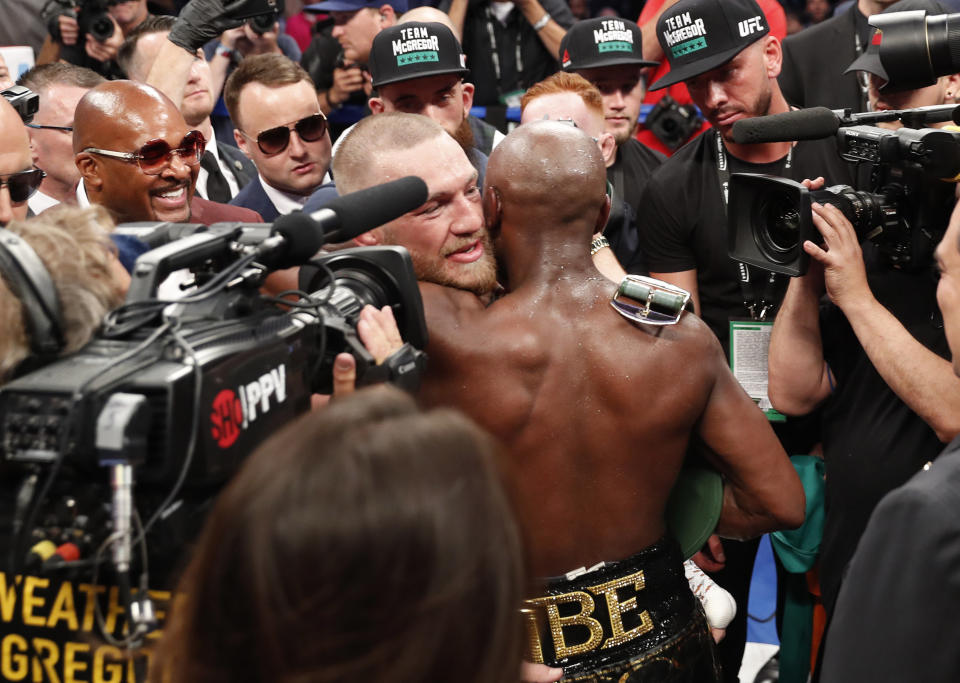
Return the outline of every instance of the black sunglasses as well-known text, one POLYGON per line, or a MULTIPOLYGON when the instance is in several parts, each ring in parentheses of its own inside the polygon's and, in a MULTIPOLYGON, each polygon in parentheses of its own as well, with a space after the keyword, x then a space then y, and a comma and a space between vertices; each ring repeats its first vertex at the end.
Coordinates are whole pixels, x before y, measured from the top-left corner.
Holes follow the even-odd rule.
MULTIPOLYGON (((261 152, 268 155, 274 155, 284 151, 289 143, 291 130, 295 130, 300 139, 305 142, 314 142, 319 140, 326 134, 328 126, 327 120, 321 112, 301 119, 292 124, 268 129, 258 134, 255 139, 261 152)), ((254 139, 242 131, 241 131, 247 138, 254 139)))
POLYGON ((22 203, 26 201, 35 193, 46 176, 45 172, 39 169, 34 168, 10 174, 4 174, 0 175, 0 188, 6 186, 9 192, 11 202, 16 203, 22 203))

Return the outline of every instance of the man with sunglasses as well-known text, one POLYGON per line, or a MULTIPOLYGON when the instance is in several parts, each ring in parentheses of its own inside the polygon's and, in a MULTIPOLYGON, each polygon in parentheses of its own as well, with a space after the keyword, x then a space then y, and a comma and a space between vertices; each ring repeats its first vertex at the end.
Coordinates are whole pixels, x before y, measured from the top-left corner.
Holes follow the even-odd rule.
POLYGON ((78 188, 78 204, 84 205, 88 203, 101 204, 110 210, 117 222, 144 221, 198 222, 208 224, 221 221, 261 222, 261 217, 256 212, 194 197, 194 188, 205 141, 203 134, 188 127, 181 113, 171 100, 152 87, 130 81, 111 81, 92 89, 79 102, 75 116, 74 147, 76 164, 81 174, 81 182, 78 188))
POLYGON ((80 177, 74 158, 72 135, 75 109, 80 100, 89 90, 106 81, 101 75, 89 69, 64 62, 37 65, 21 76, 18 83, 34 92, 39 98, 39 108, 32 121, 27 124, 34 163, 47 174, 38 190, 29 200, 30 211, 35 215, 56 204, 77 204, 76 192, 80 177))
POLYGON ((27 201, 40 185, 44 175, 43 171, 33 167, 27 131, 18 113, 4 98, 0 97, 0 227, 15 219, 25 219, 29 213, 27 201))
POLYGON ((257 211, 267 221, 273 221, 278 216, 302 209, 310 195, 325 181, 331 158, 331 145, 326 117, 321 113, 313 82, 308 74, 297 64, 281 55, 267 54, 245 58, 229 78, 224 89, 224 100, 235 127, 234 134, 238 146, 254 163, 259 174, 229 203, 257 211))

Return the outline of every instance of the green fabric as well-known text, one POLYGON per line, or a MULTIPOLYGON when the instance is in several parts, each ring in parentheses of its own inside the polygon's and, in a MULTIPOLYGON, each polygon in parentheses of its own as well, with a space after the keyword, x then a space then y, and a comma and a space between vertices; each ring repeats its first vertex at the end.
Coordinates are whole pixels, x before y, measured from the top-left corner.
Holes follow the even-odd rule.
POLYGON ((803 524, 795 530, 779 531, 770 534, 772 546, 786 570, 793 573, 804 573, 813 567, 818 555, 823 532, 824 516, 824 496, 825 488, 823 459, 810 455, 797 455, 790 458, 800 478, 806 497, 805 519, 803 524))

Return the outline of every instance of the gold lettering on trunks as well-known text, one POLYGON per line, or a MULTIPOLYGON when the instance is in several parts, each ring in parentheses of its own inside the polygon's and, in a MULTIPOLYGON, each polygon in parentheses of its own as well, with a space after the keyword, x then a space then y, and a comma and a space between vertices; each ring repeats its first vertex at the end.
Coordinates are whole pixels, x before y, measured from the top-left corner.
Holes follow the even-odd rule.
POLYGON ((593 613, 595 606, 594 599, 587 592, 576 591, 559 595, 527 600, 527 604, 542 606, 546 608, 557 660, 572 656, 582 654, 595 649, 601 642, 603 638, 602 626, 599 621, 588 616, 593 613), (587 628, 590 634, 588 640, 582 643, 573 645, 567 645, 563 631, 564 626, 582 626, 587 628), (561 617, 558 605, 565 603, 579 603, 581 608, 579 612, 573 615, 561 617))
POLYGON ((637 593, 645 588, 644 572, 642 570, 637 573, 587 588, 598 597, 602 594, 606 599, 611 627, 611 637, 604 642, 602 649, 615 647, 642 635, 653 629, 652 620, 647 609, 640 613, 640 624, 628 631, 624 630, 622 615, 626 612, 636 608, 636 595, 622 602, 617 595, 618 590, 625 587, 632 586, 637 593))

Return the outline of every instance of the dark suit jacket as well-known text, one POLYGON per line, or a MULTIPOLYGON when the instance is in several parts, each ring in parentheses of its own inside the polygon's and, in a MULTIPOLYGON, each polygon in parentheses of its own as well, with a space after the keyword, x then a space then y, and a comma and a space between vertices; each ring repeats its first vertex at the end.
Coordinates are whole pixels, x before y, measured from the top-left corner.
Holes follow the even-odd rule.
POLYGON ((236 147, 218 141, 217 144, 218 151, 222 159, 226 161, 237 182, 239 189, 242 190, 252 179, 257 177, 257 171, 255 166, 251 160, 236 147))
POLYGON ((887 494, 875 509, 848 568, 827 633, 821 683, 864 681, 874 683, 915 681, 953 683, 960 680, 960 550, 960 436, 928 468, 915 474, 907 483, 887 494))
POLYGON ((778 80, 781 89, 788 103, 800 107, 824 106, 833 109, 848 108, 863 112, 865 103, 855 74, 842 75, 857 56, 855 42, 855 9, 850 10, 784 39, 783 44, 783 67, 778 80))
POLYGON ((195 195, 190 203, 191 213, 190 222, 208 225, 219 222, 238 222, 259 223, 264 221, 260 214, 248 209, 210 201, 195 195))
POLYGON ((272 222, 280 215, 273 203, 265 192, 258 176, 254 176, 253 180, 230 201, 229 204, 238 207, 243 207, 255 211, 261 215, 264 221, 272 222))

